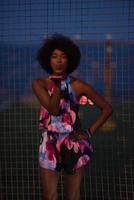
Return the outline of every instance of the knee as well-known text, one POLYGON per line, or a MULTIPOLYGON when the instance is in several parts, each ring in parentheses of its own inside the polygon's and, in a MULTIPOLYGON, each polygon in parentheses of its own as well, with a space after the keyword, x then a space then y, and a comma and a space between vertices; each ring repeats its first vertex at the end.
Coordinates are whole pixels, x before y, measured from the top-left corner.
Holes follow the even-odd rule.
POLYGON ((66 198, 64 199, 69 200, 79 200, 80 198, 80 192, 78 191, 76 192, 74 192, 66 194, 66 198))
POLYGON ((43 200, 56 200, 57 198, 57 191, 55 190, 50 190, 52 191, 48 190, 46 191, 45 189, 43 192, 43 200))

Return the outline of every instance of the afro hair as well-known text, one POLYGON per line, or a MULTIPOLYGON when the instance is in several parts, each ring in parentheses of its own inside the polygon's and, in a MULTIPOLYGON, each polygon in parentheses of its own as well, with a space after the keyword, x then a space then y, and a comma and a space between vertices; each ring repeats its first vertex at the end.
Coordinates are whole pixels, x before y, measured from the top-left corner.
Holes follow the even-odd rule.
POLYGON ((52 36, 47 38, 44 42, 40 49, 39 50, 37 54, 37 59, 42 68, 48 73, 50 74, 52 73, 52 69, 50 65, 50 59, 53 51, 56 49, 63 51, 66 55, 68 60, 67 73, 68 74, 72 73, 77 67, 79 65, 80 61, 81 54, 79 49, 77 45, 70 39, 67 37, 60 34, 53 34, 52 36))

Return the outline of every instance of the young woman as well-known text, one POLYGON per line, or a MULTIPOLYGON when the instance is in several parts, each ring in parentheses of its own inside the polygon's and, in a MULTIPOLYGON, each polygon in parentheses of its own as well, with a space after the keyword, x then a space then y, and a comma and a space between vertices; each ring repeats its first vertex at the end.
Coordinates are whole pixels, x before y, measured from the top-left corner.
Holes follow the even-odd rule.
POLYGON ((70 75, 75 70, 79 64, 81 55, 78 46, 71 40, 65 36, 56 34, 46 40, 38 52, 37 59, 45 71, 49 73, 49 76, 33 80, 32 84, 33 90, 41 105, 39 128, 42 129, 42 137, 39 149, 39 161, 44 200, 57 200, 57 186, 60 172, 62 168, 65 173, 65 189, 66 199, 71 200, 79 200, 80 196, 80 188, 81 180, 83 176, 84 168, 89 162, 92 150, 92 147, 90 143, 90 138, 100 126, 102 126, 110 115, 112 111, 111 107, 108 102, 93 89, 92 86, 70 75), (87 130, 82 129, 79 117, 79 103, 80 99, 83 95, 90 99, 99 107, 101 112, 97 118, 87 130))

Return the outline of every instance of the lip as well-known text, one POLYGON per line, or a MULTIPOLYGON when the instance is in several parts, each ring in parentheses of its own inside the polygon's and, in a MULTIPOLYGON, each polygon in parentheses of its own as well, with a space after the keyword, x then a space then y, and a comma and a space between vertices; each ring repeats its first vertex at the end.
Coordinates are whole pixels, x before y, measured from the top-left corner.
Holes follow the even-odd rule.
POLYGON ((65 72, 61 69, 55 69, 54 71, 58 73, 60 73, 65 72))
POLYGON ((55 69, 58 70, 62 70, 63 68, 63 66, 55 66, 55 69))
POLYGON ((55 65, 55 67, 62 67, 64 66, 60 64, 56 64, 58 65, 55 65))

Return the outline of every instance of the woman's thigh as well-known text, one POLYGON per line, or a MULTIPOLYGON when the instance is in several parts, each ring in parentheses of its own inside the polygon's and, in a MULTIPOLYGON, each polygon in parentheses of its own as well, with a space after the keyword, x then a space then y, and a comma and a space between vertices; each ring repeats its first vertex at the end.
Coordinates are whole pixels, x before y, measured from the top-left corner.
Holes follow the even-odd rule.
POLYGON ((56 200, 57 198, 57 188, 59 177, 59 172, 55 171, 47 170, 49 169, 40 168, 41 183, 42 183, 43 194, 44 200, 56 200))
POLYGON ((65 195, 67 200, 79 200, 80 198, 80 189, 81 181, 84 175, 84 167, 83 167, 79 169, 73 174, 66 174, 65 177, 65 195))

